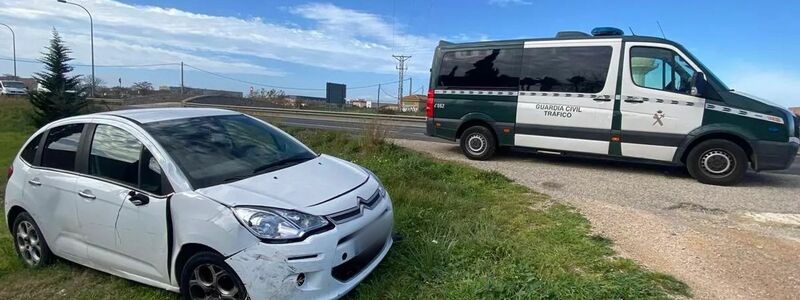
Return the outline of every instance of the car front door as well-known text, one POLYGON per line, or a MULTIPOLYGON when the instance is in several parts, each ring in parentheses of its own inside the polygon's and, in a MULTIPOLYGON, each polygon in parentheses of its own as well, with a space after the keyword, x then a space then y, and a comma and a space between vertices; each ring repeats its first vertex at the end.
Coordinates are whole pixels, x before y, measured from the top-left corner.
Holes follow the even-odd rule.
POLYGON ((705 106, 705 99, 691 95, 691 78, 699 68, 675 47, 663 44, 638 42, 628 42, 625 44, 626 52, 622 78, 621 127, 622 134, 621 143, 621 154, 624 156, 664 161, 672 161, 676 150, 687 134, 701 125, 705 106))
POLYGON ((91 125, 94 129, 91 141, 88 144, 83 165, 78 167, 87 175, 78 179, 77 188, 81 198, 78 202, 78 216, 92 263, 103 269, 115 270, 162 282, 168 281, 167 268, 167 239, 166 206, 167 198, 151 194, 161 190, 161 177, 159 165, 138 136, 140 134, 125 124, 111 124, 101 124, 91 125))
POLYGON ((544 149, 603 154, 608 154, 611 132, 611 127, 618 70, 619 53, 622 42, 618 39, 588 40, 569 41, 536 41, 526 42, 524 46, 523 64, 518 101, 515 131, 515 145, 544 149))
POLYGON ((24 197, 28 202, 28 208, 39 225, 46 240, 55 254, 78 263, 85 263, 87 258, 87 249, 83 243, 77 218, 74 188, 78 177, 75 172, 76 162, 76 156, 81 138, 86 124, 68 124, 51 128, 45 134, 36 153, 36 157, 26 179, 26 184, 23 189, 24 197))

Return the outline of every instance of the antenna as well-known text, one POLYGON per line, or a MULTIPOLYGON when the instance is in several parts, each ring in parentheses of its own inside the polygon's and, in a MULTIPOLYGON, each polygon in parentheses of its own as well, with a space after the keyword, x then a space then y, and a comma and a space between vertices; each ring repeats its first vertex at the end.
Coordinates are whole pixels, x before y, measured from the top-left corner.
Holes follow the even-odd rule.
POLYGON ((661 26, 659 21, 656 21, 658 26, 663 38, 666 39, 666 37, 661 26))
POLYGON ((636 35, 632 28, 629 26, 629 29, 633 36, 637 36, 636 35))

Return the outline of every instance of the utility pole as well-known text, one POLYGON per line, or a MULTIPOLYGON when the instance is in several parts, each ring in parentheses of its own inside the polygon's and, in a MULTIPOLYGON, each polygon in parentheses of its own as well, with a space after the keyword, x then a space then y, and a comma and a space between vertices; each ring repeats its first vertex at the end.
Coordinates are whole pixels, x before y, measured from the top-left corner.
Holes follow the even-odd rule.
POLYGON ((409 82, 408 95, 411 96, 413 91, 412 92, 413 84, 413 77, 410 77, 409 80, 409 82))
POLYGON ((180 66, 182 67, 180 68, 181 74, 181 90, 180 88, 181 95, 183 95, 185 94, 184 89, 184 63, 182 60, 180 66))
POLYGON ((377 106, 376 111, 380 112, 379 111, 380 107, 380 102, 381 88, 381 84, 378 84, 377 102, 377 106))
POLYGON ((399 111, 402 111, 402 105, 401 100, 403 96, 404 90, 403 86, 404 80, 404 73, 406 69, 407 71, 406 61, 411 58, 411 56, 401 55, 392 55, 398 62, 398 66, 396 67, 399 71, 398 90, 397 94, 398 108, 399 111))
POLYGON ((15 80, 17 77, 16 51, 15 42, 15 33, 12 28, 8 25, 3 23, 0 23, 0 25, 2 25, 6 27, 11 31, 12 37, 12 43, 13 63, 13 68, 15 80))
POLYGON ((95 85, 96 81, 95 72, 94 51, 93 38, 93 18, 90 12, 83 6, 77 3, 69 2, 66 0, 57 0, 58 2, 72 5, 77 6, 81 8, 88 14, 90 22, 90 35, 91 55, 92 83, 90 87, 90 91, 91 97, 95 97, 95 85))

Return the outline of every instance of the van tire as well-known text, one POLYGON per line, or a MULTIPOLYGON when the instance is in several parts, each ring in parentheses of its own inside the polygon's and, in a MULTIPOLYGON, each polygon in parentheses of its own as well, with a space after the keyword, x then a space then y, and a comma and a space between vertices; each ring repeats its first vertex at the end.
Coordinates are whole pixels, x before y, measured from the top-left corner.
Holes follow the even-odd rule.
POLYGON ((52 263, 56 256, 51 252, 42 232, 37 224, 29 213, 23 211, 17 215, 13 223, 12 236, 14 240, 14 247, 19 258, 22 259, 26 266, 33 268, 38 268, 46 266, 52 263))
POLYGON ((748 168, 748 157, 745 151, 737 144, 728 140, 720 139, 712 139, 702 142, 691 149, 686 160, 687 169, 691 176, 702 183, 714 185, 728 186, 737 184, 741 181, 748 168))
POLYGON ((486 126, 473 126, 464 130, 460 138, 460 146, 462 151, 466 157, 472 160, 488 160, 493 156, 497 148, 497 143, 493 133, 486 126))
POLYGON ((236 290, 235 294, 230 296, 231 299, 249 299, 245 286, 239 277, 235 272, 225 261, 225 257, 219 254, 207 251, 203 251, 195 254, 188 260, 181 271, 180 282, 179 282, 182 299, 190 300, 201 299, 218 299, 222 296, 220 291, 231 291, 236 290), (210 272, 219 275, 209 276, 210 272))

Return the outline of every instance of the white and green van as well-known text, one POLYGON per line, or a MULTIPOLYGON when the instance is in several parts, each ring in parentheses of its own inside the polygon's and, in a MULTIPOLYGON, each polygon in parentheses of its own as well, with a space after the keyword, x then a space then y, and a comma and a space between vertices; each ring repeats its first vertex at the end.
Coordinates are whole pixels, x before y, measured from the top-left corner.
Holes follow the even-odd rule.
POLYGON ((749 165, 756 171, 788 168, 796 156, 800 142, 799 119, 788 110, 730 89, 682 46, 666 39, 640 36, 624 36, 621 30, 613 28, 596 28, 591 35, 579 32, 560 32, 555 38, 482 42, 454 44, 442 41, 436 49, 433 61, 427 107, 427 135, 459 141, 463 152, 470 159, 490 159, 498 147, 515 146, 565 154, 583 154, 686 166, 693 177, 704 183, 723 185, 734 184, 741 180, 749 165))

